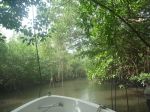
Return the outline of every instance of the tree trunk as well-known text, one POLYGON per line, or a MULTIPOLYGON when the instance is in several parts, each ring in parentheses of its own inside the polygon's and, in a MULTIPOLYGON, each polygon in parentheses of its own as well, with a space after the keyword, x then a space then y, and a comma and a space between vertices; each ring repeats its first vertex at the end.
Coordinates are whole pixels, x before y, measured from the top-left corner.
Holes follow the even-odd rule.
POLYGON ((116 86, 117 82, 116 84, 116 77, 115 80, 115 101, 114 108, 116 111, 116 100, 117 90, 117 86, 116 88, 117 84, 116 86))
POLYGON ((125 88, 126 99, 127 103, 127 112, 129 112, 129 103, 128 98, 128 94, 127 85, 125 88))
POLYGON ((113 78, 111 81, 111 103, 112 109, 114 109, 113 104, 114 106, 113 101, 113 78))
POLYGON ((63 81, 64 79, 63 74, 64 76, 63 71, 63 61, 61 65, 61 69, 62 75, 61 74, 62 78, 62 88, 63 86, 63 81))

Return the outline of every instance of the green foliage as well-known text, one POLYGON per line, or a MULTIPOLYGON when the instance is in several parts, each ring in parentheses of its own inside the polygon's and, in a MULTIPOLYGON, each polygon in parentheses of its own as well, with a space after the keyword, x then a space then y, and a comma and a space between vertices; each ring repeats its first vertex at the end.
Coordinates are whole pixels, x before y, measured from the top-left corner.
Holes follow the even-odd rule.
POLYGON ((149 82, 150 82, 150 73, 142 73, 140 74, 138 75, 140 76, 134 76, 130 78, 130 80, 140 82, 142 84, 149 82))
MULTIPOLYGON (((13 40, 6 44, 0 44, 0 49, 1 53, 0 58, 0 85, 0 89, 7 90, 5 91, 20 89, 30 86, 40 84, 40 76, 39 76, 35 49, 35 46, 29 45, 27 47, 26 43, 22 43, 18 38, 17 40, 13 40)), ((64 51, 63 55, 64 56, 60 58, 60 53, 56 51, 58 49, 50 44, 52 40, 53 39, 48 39, 48 40, 40 44, 39 48, 40 58, 40 62, 42 73, 42 83, 48 83, 52 76, 55 82, 56 81, 61 81, 61 77, 60 79, 61 74, 64 74, 64 80, 71 79, 72 79, 85 76, 85 75, 84 69, 80 62, 77 58, 75 60, 74 56, 64 51), (63 68, 61 68, 62 62, 63 64, 63 68), (58 72, 60 73, 58 76, 58 72)))
POLYGON ((33 35, 31 28, 21 29, 21 31, 28 35, 22 37, 23 45, 19 40, 6 43, 4 37, 0 34, 0 51, 3 52, 0 56, 1 64, 0 73, 1 78, 0 83, 4 88, 8 87, 16 89, 18 85, 26 86, 22 84, 38 84, 40 79, 37 69, 38 70, 35 52, 35 40, 38 50, 39 48, 39 58, 42 71, 42 78, 44 82, 48 81, 52 78, 56 81, 60 81, 64 79, 67 79, 85 76, 85 70, 84 66, 86 65, 86 69, 89 79, 95 79, 101 82, 114 78, 120 80, 119 83, 126 84, 130 78, 135 80, 142 81, 149 80, 150 52, 149 46, 150 40, 149 21, 150 3, 146 0, 115 0, 117 1, 109 0, 106 1, 102 0, 64 0, 55 0, 47 1, 47 4, 39 1, 33 1, 27 0, 23 1, 17 0, 14 1, 10 0, 2 0, 0 6, 0 7, 4 13, 0 13, 1 24, 6 28, 15 29, 19 29, 22 18, 26 16, 29 6, 41 3, 37 7, 37 16, 34 21, 34 27, 36 34, 33 35), (75 57, 79 54, 77 51, 82 52, 82 55, 87 56, 84 61, 75 57), (68 53, 70 49, 74 53, 68 53), (138 75, 141 73, 147 73, 148 75, 144 74, 138 75))
MULTIPOLYGON (((85 77, 86 71, 85 73, 84 66, 80 63, 82 59, 78 59, 73 53, 67 53, 70 49, 70 41, 69 37, 76 37, 79 31, 75 30, 77 29, 76 21, 74 19, 77 13, 75 12, 76 8, 76 5, 72 5, 73 1, 68 2, 66 1, 54 1, 56 0, 50 2, 54 5, 49 6, 49 4, 40 3, 37 7, 37 16, 34 20, 34 29, 36 34, 33 35, 32 29, 30 26, 29 28, 25 27, 24 29, 20 29, 20 31, 27 35, 23 35, 18 38, 13 39, 7 43, 4 43, 4 46, 0 47, 0 49, 3 53, 0 60, 4 60, 4 62, 0 61, 1 62, 0 75, 0 89, 10 90, 14 90, 37 84, 40 84, 41 80, 38 71, 38 66, 37 59, 40 63, 42 79, 42 83, 48 83, 52 78, 54 82, 70 79, 74 79, 80 77, 85 77), (39 58, 38 60, 36 52, 38 48, 38 54, 39 58), (5 51, 5 47, 7 48, 5 51), (35 46, 36 43, 36 48, 35 46)), ((27 15, 27 11, 29 6, 38 4, 39 1, 11 1, 9 2, 13 3, 16 2, 15 7, 11 6, 11 4, 6 3, 10 1, 6 1, 2 0, 1 4, 2 8, 7 7, 10 7, 10 10, 13 10, 15 14, 10 14, 17 17, 14 19, 13 17, 8 21, 3 20, 1 24, 7 28, 14 29, 18 29, 20 26, 22 18, 27 15), (18 15, 17 10, 21 11, 22 15, 18 15), (12 22, 14 26, 11 25, 12 22)), ((7 15, 7 12, 3 13, 7 15)))
POLYGON ((131 1, 124 1, 120 0, 116 1, 106 0, 108 1, 98 0, 90 0, 88 1, 84 0, 80 0, 80 10, 79 8, 80 17, 78 20, 79 24, 84 30, 86 34, 86 42, 81 42, 83 45, 82 49, 84 55, 88 55, 93 60, 87 63, 92 68, 88 69, 90 79, 95 78, 99 80, 114 78, 114 76, 119 79, 121 83, 126 84, 131 76, 138 76, 142 72, 150 72, 149 67, 149 50, 150 36, 147 30, 149 22, 147 19, 149 11, 147 9, 150 3, 145 0, 143 1, 139 0, 131 1))
POLYGON ((28 15, 28 11, 30 6, 32 5, 36 5, 40 3, 40 0, 1 0, 0 3, 0 21, 1 19, 0 24, 4 27, 10 29, 14 29, 18 30, 21 26, 21 22, 23 18, 23 17, 27 17, 28 15))
POLYGON ((88 74, 88 76, 91 80, 96 79, 97 79, 101 82, 103 82, 103 81, 108 79, 108 77, 107 70, 110 64, 112 63, 113 59, 111 56, 107 57, 107 52, 104 52, 102 55, 102 53, 99 55, 95 57, 90 60, 87 66, 88 74))

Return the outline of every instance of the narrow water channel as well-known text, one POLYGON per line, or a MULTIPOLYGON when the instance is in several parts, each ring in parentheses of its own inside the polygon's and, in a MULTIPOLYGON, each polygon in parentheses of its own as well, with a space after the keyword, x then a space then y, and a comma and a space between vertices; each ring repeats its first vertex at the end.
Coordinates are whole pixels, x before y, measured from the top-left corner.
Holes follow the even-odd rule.
MULTIPOLYGON (((53 94, 57 95, 61 95, 66 96, 77 98, 95 103, 104 105, 110 108, 112 108, 111 101, 111 93, 110 84, 106 84, 100 85, 94 83, 94 82, 86 80, 87 79, 79 79, 81 80, 76 80, 68 81, 64 82, 64 86, 62 87, 60 83, 58 83, 50 87, 49 85, 42 86, 41 89, 41 96, 47 95, 49 91, 53 94)), ((38 97, 39 93, 39 88, 41 87, 37 87, 30 89, 21 91, 13 92, 15 93, 10 93, 3 95, 0 96, 0 112, 8 112, 17 107, 29 101, 38 97)), ((143 94, 142 95, 143 90, 142 89, 138 89, 138 92, 136 88, 130 88, 129 90, 128 88, 129 102, 129 112, 148 112, 148 111, 143 94)), ((125 94, 125 90, 123 89, 117 89, 116 96, 116 108, 117 112, 127 112, 126 99, 125 94)))

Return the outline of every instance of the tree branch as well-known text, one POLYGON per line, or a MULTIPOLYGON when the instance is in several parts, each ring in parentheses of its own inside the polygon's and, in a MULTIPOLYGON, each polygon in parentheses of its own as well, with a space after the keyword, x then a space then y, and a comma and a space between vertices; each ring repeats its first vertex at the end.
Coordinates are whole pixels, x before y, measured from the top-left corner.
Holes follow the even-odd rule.
POLYGON ((113 14, 115 14, 113 15, 117 17, 128 26, 137 36, 147 47, 150 47, 150 43, 149 43, 145 40, 144 40, 138 31, 129 23, 122 17, 113 10, 103 4, 96 0, 92 0, 94 3, 100 6, 104 9, 108 10, 109 11, 113 14))

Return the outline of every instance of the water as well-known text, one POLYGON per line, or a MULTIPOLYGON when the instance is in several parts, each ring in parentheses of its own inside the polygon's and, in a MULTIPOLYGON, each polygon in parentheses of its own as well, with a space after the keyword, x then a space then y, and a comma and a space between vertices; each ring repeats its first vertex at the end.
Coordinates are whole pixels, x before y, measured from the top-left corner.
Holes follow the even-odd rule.
MULTIPOLYGON (((67 96, 77 98, 84 100, 93 102, 98 104, 102 104, 110 108, 112 107, 111 104, 111 97, 110 84, 99 85, 92 82, 84 79, 80 79, 80 80, 67 81, 65 82, 63 87, 62 88, 61 83, 58 83, 51 87, 49 85, 41 86, 41 92, 41 96, 47 95, 50 90, 52 94, 59 95, 67 96)), ((17 107, 29 101, 38 97, 39 93, 39 89, 40 87, 34 87, 34 88, 26 90, 14 92, 15 93, 10 93, 3 95, 0 96, 0 112, 8 112, 17 107)), ((143 91, 142 89, 137 90, 139 91, 137 92, 136 88, 131 88, 128 90, 129 98, 129 111, 132 112, 148 112, 148 111, 143 94, 142 95, 143 91)), ((121 89, 117 89, 116 106, 116 110, 119 112, 127 112, 126 99, 125 94, 125 90, 121 89)))

